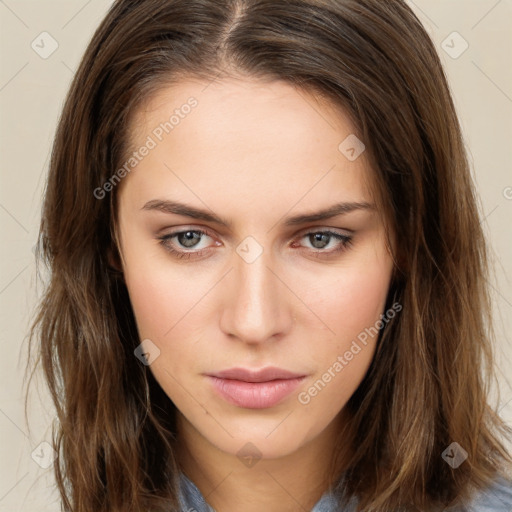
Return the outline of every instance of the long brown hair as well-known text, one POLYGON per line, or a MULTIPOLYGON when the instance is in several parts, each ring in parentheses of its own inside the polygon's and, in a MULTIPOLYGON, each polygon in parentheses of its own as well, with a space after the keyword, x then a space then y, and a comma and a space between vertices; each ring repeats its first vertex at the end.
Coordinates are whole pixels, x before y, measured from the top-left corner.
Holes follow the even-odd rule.
MULTIPOLYGON (((510 468, 511 460, 501 438, 512 433, 486 401, 490 384, 494 378, 487 256, 474 189, 457 116, 443 69, 432 41, 410 8, 401 0, 116 0, 91 40, 72 83, 56 133, 44 201, 38 252, 51 274, 31 332, 31 347, 37 338, 37 353, 58 414, 53 441, 58 454, 54 468, 65 512, 167 511, 179 509, 174 406, 133 351, 140 342, 123 276, 109 265, 109 254, 115 254, 116 186, 105 187, 129 156, 130 124, 136 109, 158 89, 189 75, 207 80, 233 75, 284 81, 327 98, 350 114, 366 146, 387 227, 396 239, 396 268, 389 292, 389 304, 399 302, 404 309, 382 330, 375 358, 364 380, 347 404, 354 450, 346 466, 344 488, 367 511, 425 510, 460 502, 510 468), (467 461, 454 470, 440 455, 454 441, 468 453, 467 461)), ((333 457, 331 483, 334 490, 342 468, 341 457, 333 457)), ((343 439, 333 453, 340 454, 343 439)))

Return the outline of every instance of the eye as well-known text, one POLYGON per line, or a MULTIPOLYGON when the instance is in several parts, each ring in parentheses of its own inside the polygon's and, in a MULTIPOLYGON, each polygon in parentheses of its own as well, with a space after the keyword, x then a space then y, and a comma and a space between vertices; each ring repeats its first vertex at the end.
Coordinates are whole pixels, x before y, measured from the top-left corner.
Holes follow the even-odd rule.
POLYGON ((195 229, 191 229, 168 234, 158 237, 159 242, 165 249, 176 257, 188 259, 202 256, 207 249, 200 247, 200 243, 203 237, 211 238, 206 231, 195 229), (194 249, 194 251, 186 251, 186 249, 194 249), (176 238, 175 242, 172 241, 176 238))
POLYGON ((352 243, 352 236, 329 230, 325 231, 314 231, 306 233, 299 238, 303 239, 307 239, 308 243, 310 243, 313 251, 309 251, 316 257, 327 257, 345 250, 349 248, 352 243), (330 245, 331 249, 326 250, 330 245))
MULTIPOLYGON (((174 256, 180 259, 190 259, 202 257, 207 252, 211 250, 212 246, 200 246, 204 238, 212 238, 206 231, 199 229, 188 229, 164 235, 157 238, 165 249, 174 256)), ((352 242, 352 236, 329 230, 324 231, 312 231, 304 234, 298 239, 306 239, 311 245, 309 253, 316 257, 328 257, 348 249, 352 242)), ((292 247, 304 247, 303 245, 294 243, 292 247)), ((215 245, 221 245, 217 241, 215 245)))

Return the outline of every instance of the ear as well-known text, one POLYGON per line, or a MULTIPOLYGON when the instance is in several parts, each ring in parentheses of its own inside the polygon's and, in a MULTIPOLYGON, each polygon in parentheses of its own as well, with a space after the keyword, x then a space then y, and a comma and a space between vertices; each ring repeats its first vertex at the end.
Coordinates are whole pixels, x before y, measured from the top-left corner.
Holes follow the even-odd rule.
POLYGON ((118 272, 123 273, 123 268, 118 250, 113 244, 107 251, 107 259, 109 267, 110 268, 118 272))
POLYGON ((110 231, 111 241, 110 246, 107 250, 107 260, 109 269, 114 270, 115 272, 123 274, 123 268, 122 257, 120 253, 120 243, 117 226, 115 222, 111 222, 110 231))
POLYGON ((113 270, 118 273, 123 274, 123 267, 122 258, 119 249, 119 241, 117 233, 114 229, 111 233, 111 242, 110 246, 107 250, 107 260, 109 269, 113 270))

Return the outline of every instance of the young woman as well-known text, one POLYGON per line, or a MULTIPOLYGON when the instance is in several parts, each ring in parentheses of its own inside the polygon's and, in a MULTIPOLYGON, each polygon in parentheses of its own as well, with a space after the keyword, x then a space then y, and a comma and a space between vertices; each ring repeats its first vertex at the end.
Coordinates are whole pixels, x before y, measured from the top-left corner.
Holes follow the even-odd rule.
POLYGON ((431 40, 408 6, 402 0, 116 0, 91 41, 70 89, 55 140, 43 209, 39 249, 50 270, 50 280, 32 331, 57 410, 55 475, 66 512, 181 511, 358 511, 511 510, 510 457, 504 437, 512 433, 486 401, 490 379, 493 375, 486 250, 459 124, 443 70, 431 40))

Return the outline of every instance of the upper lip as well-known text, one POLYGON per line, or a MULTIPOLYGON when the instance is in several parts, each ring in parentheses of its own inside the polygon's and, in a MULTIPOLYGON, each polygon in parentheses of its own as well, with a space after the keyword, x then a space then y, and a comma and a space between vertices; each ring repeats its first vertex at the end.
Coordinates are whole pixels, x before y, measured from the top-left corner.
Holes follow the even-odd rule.
POLYGON ((214 373, 208 375, 219 378, 243 381, 248 382, 266 382, 279 379, 292 379, 306 376, 303 374, 296 373, 276 367, 267 367, 262 369, 256 370, 241 368, 233 368, 214 373))

